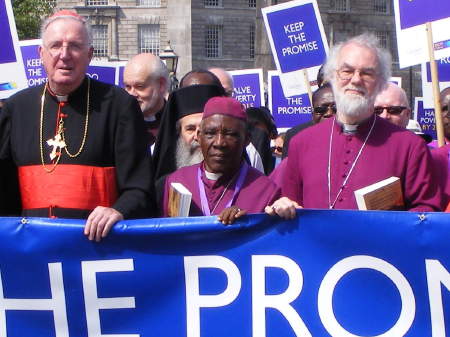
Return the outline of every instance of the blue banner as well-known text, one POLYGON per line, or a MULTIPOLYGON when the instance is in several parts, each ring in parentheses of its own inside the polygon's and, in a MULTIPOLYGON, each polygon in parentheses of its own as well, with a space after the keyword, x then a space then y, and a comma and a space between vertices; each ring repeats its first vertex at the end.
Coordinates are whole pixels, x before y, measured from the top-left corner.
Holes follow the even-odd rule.
MULTIPOLYGON (((446 57, 436 61, 438 72, 439 83, 440 82, 450 82, 450 57, 446 57)), ((431 83, 432 82, 431 73, 430 63, 428 61, 426 64, 427 77, 427 81, 431 83)))
POLYGON ((283 336, 395 336, 418 337, 444 336, 450 332, 450 251, 448 247, 450 236, 450 215, 445 213, 419 213, 407 212, 299 210, 297 220, 285 221, 264 215, 247 216, 232 226, 223 226, 213 217, 202 217, 124 221, 116 225, 110 235, 100 243, 89 242, 83 235, 83 220, 73 220, 1 218, 0 225, 0 335, 7 337, 37 336, 41 337, 130 336, 218 337, 283 336))
POLYGON ((429 0, 399 0, 399 4, 400 18, 401 29, 405 29, 426 23, 450 17, 450 1, 446 0, 432 0, 432 6, 429 0))

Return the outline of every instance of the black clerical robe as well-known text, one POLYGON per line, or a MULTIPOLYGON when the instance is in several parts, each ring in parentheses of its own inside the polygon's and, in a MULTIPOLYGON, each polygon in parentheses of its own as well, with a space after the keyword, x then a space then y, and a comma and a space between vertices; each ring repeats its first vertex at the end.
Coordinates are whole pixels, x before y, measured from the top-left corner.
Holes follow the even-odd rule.
POLYGON ((58 99, 47 90, 43 98, 44 87, 40 86, 23 90, 6 101, 0 120, 0 159, 12 159, 18 168, 23 214, 30 216, 49 216, 79 218, 84 218, 97 206, 112 207, 122 213, 125 218, 146 216, 150 216, 151 200, 151 159, 147 152, 143 118, 136 100, 120 88, 90 79, 89 102, 88 108, 88 79, 86 78, 77 90, 71 93, 59 111, 63 114, 66 149, 56 148, 61 155, 56 167, 50 157, 53 147, 47 144, 47 140, 54 138, 57 131, 58 99), (85 144, 82 140, 86 131, 85 144), (66 148, 72 156, 67 155, 66 148), (41 110, 42 98, 44 103, 41 110), (85 114, 89 108, 89 115, 85 114))

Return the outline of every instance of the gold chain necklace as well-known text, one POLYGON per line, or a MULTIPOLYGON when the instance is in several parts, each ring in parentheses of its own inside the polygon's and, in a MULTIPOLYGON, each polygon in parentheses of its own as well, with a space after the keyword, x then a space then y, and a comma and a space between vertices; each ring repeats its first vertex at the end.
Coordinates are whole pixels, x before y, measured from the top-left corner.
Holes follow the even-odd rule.
MULTIPOLYGON (((88 78, 87 98, 86 113, 86 118, 85 122, 83 138, 79 150, 74 154, 70 153, 65 143, 64 124, 63 118, 59 116, 56 118, 60 118, 57 133, 54 139, 62 141, 63 146, 59 146, 60 148, 64 147, 65 151, 69 157, 74 158, 81 154, 84 147, 87 136, 88 126, 89 120, 90 98, 90 79, 88 78)), ((53 172, 58 164, 61 157, 61 152, 56 155, 57 159, 49 170, 46 165, 44 160, 43 139, 44 117, 45 94, 46 94, 48 83, 46 83, 43 92, 41 99, 40 124, 40 152, 41 162, 44 169, 47 173, 53 172)))

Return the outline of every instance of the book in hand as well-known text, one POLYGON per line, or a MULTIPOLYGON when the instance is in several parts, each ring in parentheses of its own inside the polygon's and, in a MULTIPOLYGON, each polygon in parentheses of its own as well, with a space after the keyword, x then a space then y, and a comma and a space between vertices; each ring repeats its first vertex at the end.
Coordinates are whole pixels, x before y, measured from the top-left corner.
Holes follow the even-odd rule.
POLYGON ((187 217, 189 214, 190 206, 192 197, 192 193, 182 184, 180 183, 172 182, 170 188, 169 192, 168 205, 168 213, 170 217, 187 217))
POLYGON ((360 210, 404 210, 404 202, 400 179, 394 176, 354 191, 355 196, 359 211, 360 210))

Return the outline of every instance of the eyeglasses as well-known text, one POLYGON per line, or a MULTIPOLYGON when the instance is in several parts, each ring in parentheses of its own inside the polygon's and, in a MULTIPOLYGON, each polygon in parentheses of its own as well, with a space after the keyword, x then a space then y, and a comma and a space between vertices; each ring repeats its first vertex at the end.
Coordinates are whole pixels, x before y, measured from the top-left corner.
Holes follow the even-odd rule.
POLYGON ((282 153, 281 152, 283 151, 283 147, 277 146, 273 146, 272 148, 271 146, 271 151, 274 152, 282 153))
POLYGON ((316 114, 321 115, 326 115, 329 110, 331 110, 332 114, 335 114, 337 110, 335 105, 333 104, 330 105, 314 107, 313 111, 315 115, 316 114))
POLYGON ((352 79, 356 72, 357 73, 358 73, 361 79, 366 82, 374 82, 376 79, 377 74, 374 70, 370 69, 355 69, 347 67, 344 67, 336 71, 339 78, 340 79, 344 81, 348 81, 348 80, 352 79))
POLYGON ((71 42, 67 44, 66 44, 59 42, 53 42, 46 46, 46 48, 53 57, 55 57, 61 54, 61 53, 64 47, 68 53, 74 54, 78 54, 82 52, 83 50, 87 45, 85 44, 71 42))
POLYGON ((375 114, 379 115, 383 113, 384 110, 386 110, 389 114, 394 115, 399 115, 408 107, 402 106, 398 106, 382 107, 378 106, 374 108, 374 110, 375 114))

